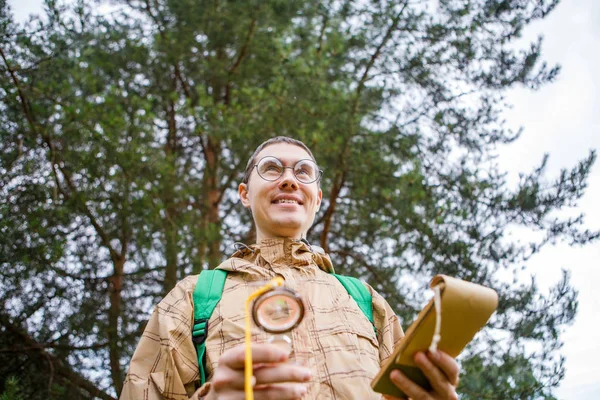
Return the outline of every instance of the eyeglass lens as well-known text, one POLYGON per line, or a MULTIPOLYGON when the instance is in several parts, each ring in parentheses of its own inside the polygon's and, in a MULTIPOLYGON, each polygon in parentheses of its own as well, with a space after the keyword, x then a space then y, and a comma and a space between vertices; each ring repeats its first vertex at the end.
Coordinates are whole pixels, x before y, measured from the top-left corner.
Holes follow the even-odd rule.
MULTIPOLYGON (((283 175, 285 168, 280 160, 274 157, 267 156, 261 159, 257 166, 258 173, 264 180, 273 181, 278 179, 283 175)), ((305 159, 306 160, 300 160, 293 166, 293 172, 298 180, 303 183, 311 183, 317 180, 319 172, 317 164, 314 161, 305 159)))

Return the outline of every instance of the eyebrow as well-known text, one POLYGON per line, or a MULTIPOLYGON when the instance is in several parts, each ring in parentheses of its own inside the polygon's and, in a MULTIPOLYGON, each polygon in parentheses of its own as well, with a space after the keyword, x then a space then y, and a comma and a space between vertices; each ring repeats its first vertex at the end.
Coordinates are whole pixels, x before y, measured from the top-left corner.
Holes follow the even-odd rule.
POLYGON ((312 161, 316 163, 307 153, 306 157, 302 158, 298 158, 290 159, 291 158, 286 159, 281 157, 279 157, 272 155, 265 155, 259 159, 258 158, 257 163, 262 159, 266 157, 272 157, 277 159, 281 161, 284 166, 291 166, 295 165, 298 161, 304 160, 308 160, 312 161), (294 161, 289 161, 292 160, 294 161))

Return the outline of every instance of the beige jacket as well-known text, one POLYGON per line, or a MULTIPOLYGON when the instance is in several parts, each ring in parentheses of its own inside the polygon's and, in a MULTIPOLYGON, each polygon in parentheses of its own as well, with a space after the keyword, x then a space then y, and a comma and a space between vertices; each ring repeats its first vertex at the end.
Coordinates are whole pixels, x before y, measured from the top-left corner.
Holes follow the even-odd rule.
MULTIPOLYGON (((221 354, 227 350, 244 342, 244 304, 247 297, 267 281, 278 275, 285 279, 286 285, 300 293, 305 305, 305 314, 302 323, 290 333, 294 354, 312 370, 312 380, 308 383, 308 399, 382 399, 370 389, 370 383, 384 361, 404 334, 396 316, 384 299, 368 285, 373 297, 373 314, 377 336, 371 324, 345 289, 331 273, 333 269, 329 256, 313 251, 303 242, 287 239, 269 239, 238 252, 217 268, 229 271, 221 299, 208 323, 208 335, 206 343, 208 382, 198 389, 199 375, 197 356, 191 335, 193 320, 193 292, 198 276, 190 276, 181 281, 157 306, 148 323, 132 359, 121 396, 121 400, 146 399, 199 399, 209 391, 210 378, 221 354)), ((252 333, 254 342, 265 342, 270 335, 254 327, 252 333)))

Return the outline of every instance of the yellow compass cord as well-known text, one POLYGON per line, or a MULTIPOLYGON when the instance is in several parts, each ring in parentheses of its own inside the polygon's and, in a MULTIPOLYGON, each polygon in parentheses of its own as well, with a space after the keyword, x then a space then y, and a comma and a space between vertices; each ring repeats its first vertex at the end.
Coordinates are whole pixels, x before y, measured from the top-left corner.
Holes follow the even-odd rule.
POLYGON ((245 332, 245 368, 244 372, 245 380, 245 394, 246 400, 253 400, 253 367, 252 362, 251 339, 250 305, 255 298, 269 291, 278 286, 282 286, 284 283, 284 279, 280 277, 276 277, 268 283, 253 293, 247 298, 246 303, 245 332))

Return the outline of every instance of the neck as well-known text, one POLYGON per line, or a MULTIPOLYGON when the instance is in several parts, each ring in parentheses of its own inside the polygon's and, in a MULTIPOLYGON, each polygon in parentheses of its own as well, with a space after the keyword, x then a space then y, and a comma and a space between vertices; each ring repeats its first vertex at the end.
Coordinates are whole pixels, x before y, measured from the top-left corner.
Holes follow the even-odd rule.
POLYGON ((306 236, 304 234, 290 235, 291 236, 276 235, 270 234, 272 235, 265 234, 261 232, 257 232, 256 237, 256 243, 260 243, 264 240, 271 239, 287 239, 300 240, 306 236))

